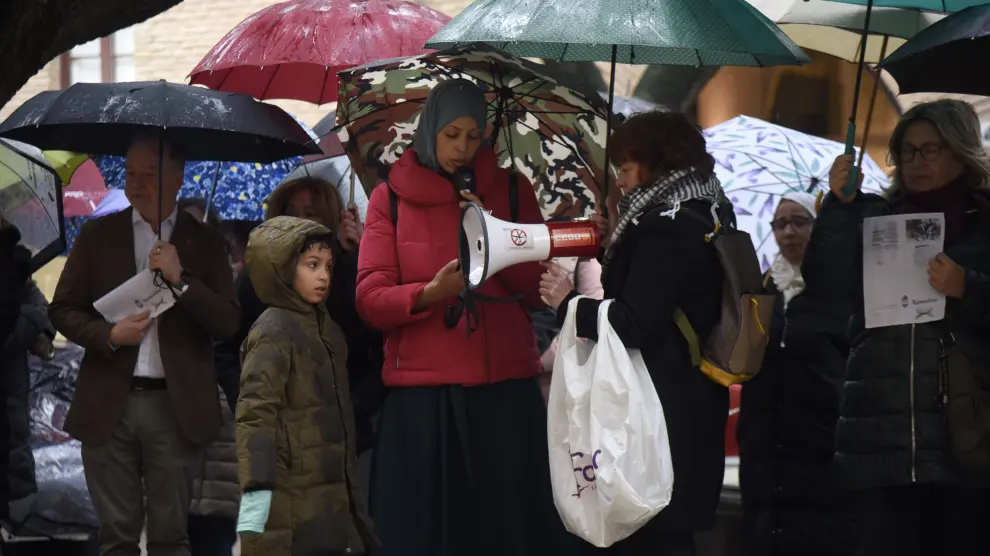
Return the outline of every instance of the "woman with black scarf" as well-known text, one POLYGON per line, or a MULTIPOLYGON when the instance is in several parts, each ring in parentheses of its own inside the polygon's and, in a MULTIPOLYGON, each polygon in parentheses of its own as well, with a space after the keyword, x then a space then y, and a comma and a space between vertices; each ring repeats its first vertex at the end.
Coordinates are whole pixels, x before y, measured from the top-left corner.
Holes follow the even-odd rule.
MULTIPOLYGON (((990 377, 990 160, 983 148, 978 117, 970 105, 953 99, 917 105, 902 116, 889 141, 889 157, 895 168, 887 198, 860 192, 847 196, 842 192, 849 179, 853 156, 838 157, 830 173, 831 193, 824 198, 804 261, 805 295, 839 304, 852 303, 851 343, 836 435, 835 467, 840 483, 856 492, 864 555, 973 555, 990 553, 987 534, 990 469, 964 464, 968 453, 955 450, 960 432, 980 433, 979 428, 960 431, 954 410, 960 400, 987 419, 987 382, 973 389, 977 401, 956 399, 954 374, 963 371, 985 379, 990 377), (933 289, 948 298, 943 321, 866 329, 863 310, 863 219, 869 216, 942 212, 945 216, 944 249, 928 263, 928 277, 933 289)), ((982 423, 984 440, 990 424, 982 423)))
MULTIPOLYGON (((590 556, 696 556, 694 533, 714 527, 724 474, 725 454, 724 437, 728 411, 728 390, 708 378, 692 361, 688 341, 674 319, 679 308, 698 337, 708 337, 720 318, 724 273, 713 245, 705 239, 719 225, 734 226, 733 205, 724 195, 702 132, 684 114, 656 111, 636 115, 619 125, 609 139, 611 162, 620 169, 617 184, 624 196, 618 206, 618 219, 601 258, 604 298, 614 300, 608 309, 608 323, 627 349, 640 349, 664 411, 675 480, 670 504, 636 533, 602 550, 587 545, 581 553, 590 556)), ((570 279, 556 265, 548 264, 548 272, 542 277, 541 294, 557 312, 559 326, 563 326, 569 304, 575 303, 576 336, 598 342, 600 300, 578 296, 570 279)))

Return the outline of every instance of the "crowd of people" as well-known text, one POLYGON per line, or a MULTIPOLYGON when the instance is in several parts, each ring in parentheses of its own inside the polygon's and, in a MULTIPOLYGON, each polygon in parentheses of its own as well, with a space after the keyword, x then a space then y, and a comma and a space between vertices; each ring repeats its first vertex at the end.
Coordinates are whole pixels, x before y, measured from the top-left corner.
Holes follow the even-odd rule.
MULTIPOLYGON (((17 247, 17 229, 0 226, 0 337, 4 346, 1 400, 21 387, 27 353, 50 358, 55 329, 86 350, 65 430, 81 442, 88 489, 100 522, 98 541, 101 556, 138 556, 143 531, 149 556, 228 555, 239 538, 244 556, 318 556, 369 553, 382 556, 598 554, 692 556, 696 534, 714 526, 723 482, 728 391, 699 371, 673 314, 680 309, 699 338, 707 336, 721 317, 724 274, 707 234, 735 220, 700 131, 683 113, 648 112, 624 120, 608 141, 619 184, 606 216, 595 217, 604 242, 600 259, 567 264, 523 263, 496 273, 478 293, 518 302, 474 304, 464 298, 456 232, 464 203, 474 202, 498 219, 538 223, 543 218, 531 184, 514 170, 500 168, 487 136, 485 99, 468 80, 447 80, 431 90, 413 142, 371 196, 365 222, 346 207, 333 185, 312 177, 285 182, 269 198, 264 222, 226 238, 221 223, 202 200, 178 200, 185 158, 179 147, 153 135, 136 138, 127 155, 126 194, 133 209, 91 220, 81 229, 49 307, 29 279, 29 254, 17 247), (608 548, 595 548, 566 531, 552 501, 546 429, 546 387, 553 376, 555 336, 573 303, 578 337, 597 342, 600 299, 611 299, 607 320, 627 349, 640 349, 664 409, 676 482, 669 506, 639 531, 608 548), (92 307, 95 301, 145 268, 176 297, 175 306, 153 319, 142 312, 111 325, 92 307), (453 176, 468 169, 475 186, 459 191, 453 176), (373 450, 369 469, 358 458, 373 450)), ((764 279, 764 290, 778 297, 763 368, 743 389, 739 428, 745 552, 751 555, 988 555, 990 539, 980 528, 990 517, 984 498, 990 486, 990 357, 983 334, 990 333, 990 160, 982 146, 976 113, 964 102, 943 100, 917 106, 904 114, 889 140, 892 187, 885 196, 845 192, 853 157, 837 158, 824 196, 800 192, 784 195, 770 222, 780 253, 764 279), (930 284, 949 299, 943 322, 866 329, 862 292, 862 220, 872 215, 944 212, 946 248, 929 263, 930 284)), ((12 444, 23 426, 9 406, 0 441, 12 444)), ((10 455, 0 496, 15 497, 13 446, 0 444, 10 455)))

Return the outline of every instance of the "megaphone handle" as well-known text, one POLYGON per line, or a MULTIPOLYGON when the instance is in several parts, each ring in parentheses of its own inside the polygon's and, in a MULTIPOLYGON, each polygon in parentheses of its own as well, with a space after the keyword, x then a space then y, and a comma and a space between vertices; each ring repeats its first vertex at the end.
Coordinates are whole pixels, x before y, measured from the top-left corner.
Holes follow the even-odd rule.
MULTIPOLYGON (((858 185, 860 170, 858 166, 854 165, 849 172, 849 180, 842 190, 843 195, 847 197, 853 196, 856 192, 858 185)), ((855 135, 856 129, 854 121, 848 124, 845 146, 845 155, 855 155, 855 135)))

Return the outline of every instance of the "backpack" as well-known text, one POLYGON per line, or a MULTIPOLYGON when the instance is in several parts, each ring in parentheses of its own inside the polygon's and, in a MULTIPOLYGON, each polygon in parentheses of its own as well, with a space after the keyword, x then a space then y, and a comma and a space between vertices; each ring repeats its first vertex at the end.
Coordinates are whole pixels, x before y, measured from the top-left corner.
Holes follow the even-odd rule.
MULTIPOLYGON (((514 172, 509 172, 509 196, 511 220, 514 223, 518 217, 518 175, 514 172)), ((390 183, 386 181, 386 185, 388 189, 390 205, 391 220, 394 226, 397 226, 398 216, 398 196, 391 187, 390 183)))
MULTIPOLYGON (((708 338, 702 343, 681 308, 675 310, 674 319, 680 331, 688 342, 693 366, 697 367, 713 381, 726 387, 744 382, 756 375, 762 366, 770 335, 770 328, 776 296, 764 293, 763 278, 755 249, 749 234, 731 226, 721 226, 716 220, 714 230, 704 236, 705 241, 713 245, 724 273, 721 317, 708 338)), ((683 205, 678 212, 691 216, 709 228, 712 224, 705 216, 683 205)))

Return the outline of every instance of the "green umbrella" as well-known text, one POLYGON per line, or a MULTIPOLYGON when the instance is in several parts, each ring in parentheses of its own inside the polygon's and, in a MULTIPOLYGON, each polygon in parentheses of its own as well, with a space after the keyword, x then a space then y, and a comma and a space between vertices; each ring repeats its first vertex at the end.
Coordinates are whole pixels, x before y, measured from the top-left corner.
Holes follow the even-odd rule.
POLYGON ((634 64, 654 64, 704 66, 755 66, 800 65, 811 60, 768 19, 744 0, 477 0, 466 8, 426 43, 428 48, 443 49, 470 42, 486 42, 518 56, 543 58, 561 61, 595 61, 634 64))
MULTIPOLYGON (((954 13, 970 7, 982 5, 986 4, 990 4, 990 0, 873 0, 872 4, 874 7, 914 9, 947 13, 954 13)), ((867 6, 870 0, 827 0, 834 2, 867 6)))
POLYGON ((754 66, 799 65, 811 62, 809 57, 768 19, 744 0, 476 0, 435 35, 427 44, 427 48, 444 49, 469 43, 484 42, 521 57, 533 57, 562 61, 591 61, 612 62, 612 73, 609 88, 609 109, 613 106, 616 63, 703 66, 754 66))

